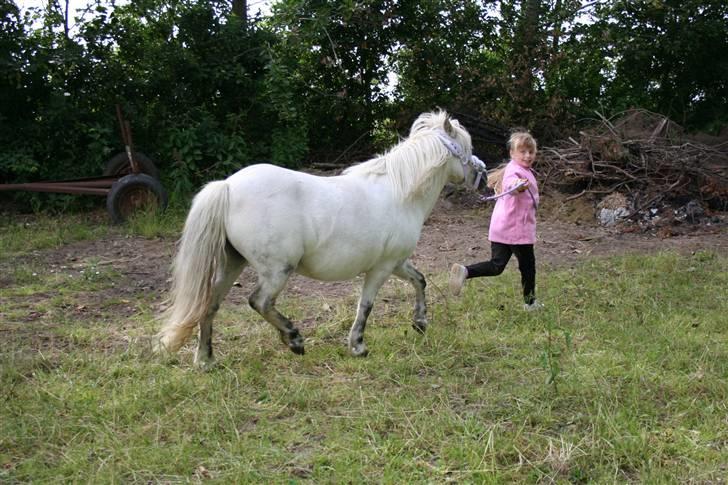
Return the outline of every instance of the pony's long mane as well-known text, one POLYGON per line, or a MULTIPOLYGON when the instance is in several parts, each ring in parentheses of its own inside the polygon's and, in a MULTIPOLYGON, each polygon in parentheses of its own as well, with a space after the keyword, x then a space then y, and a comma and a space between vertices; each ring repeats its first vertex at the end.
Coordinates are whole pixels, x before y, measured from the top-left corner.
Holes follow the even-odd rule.
POLYGON ((472 153, 472 144, 470 134, 455 120, 449 120, 446 111, 421 114, 413 124, 408 137, 385 153, 365 162, 347 168, 343 173, 364 176, 385 176, 398 200, 404 201, 420 193, 428 191, 431 187, 439 182, 433 175, 452 155, 441 141, 435 130, 439 129, 444 131, 462 146, 466 157, 470 157, 472 153))

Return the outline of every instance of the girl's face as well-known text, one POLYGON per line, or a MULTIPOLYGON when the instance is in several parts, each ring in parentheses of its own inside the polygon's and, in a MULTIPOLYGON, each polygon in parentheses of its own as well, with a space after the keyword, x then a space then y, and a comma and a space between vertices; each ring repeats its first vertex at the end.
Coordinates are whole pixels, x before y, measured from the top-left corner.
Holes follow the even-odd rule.
POLYGON ((529 169, 535 161, 536 151, 532 148, 524 146, 520 146, 510 151, 510 155, 513 160, 520 165, 529 169))

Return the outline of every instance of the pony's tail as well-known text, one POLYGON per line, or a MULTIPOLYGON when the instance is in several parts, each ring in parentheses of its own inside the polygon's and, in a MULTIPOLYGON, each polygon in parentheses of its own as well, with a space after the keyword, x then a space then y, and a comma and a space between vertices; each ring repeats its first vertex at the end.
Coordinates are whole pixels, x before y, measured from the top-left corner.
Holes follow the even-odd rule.
POLYGON ((502 185, 503 177, 505 170, 506 164, 502 164, 492 171, 488 171, 488 179, 487 186, 493 189, 496 195, 502 193, 502 185))
POLYGON ((195 197, 185 223, 178 250, 172 265, 172 282, 169 308, 161 315, 165 322, 153 342, 153 351, 176 352, 191 335, 208 312, 211 304, 216 268, 224 263, 226 239, 225 219, 228 212, 229 200, 228 184, 224 181, 216 181, 207 184, 195 197))

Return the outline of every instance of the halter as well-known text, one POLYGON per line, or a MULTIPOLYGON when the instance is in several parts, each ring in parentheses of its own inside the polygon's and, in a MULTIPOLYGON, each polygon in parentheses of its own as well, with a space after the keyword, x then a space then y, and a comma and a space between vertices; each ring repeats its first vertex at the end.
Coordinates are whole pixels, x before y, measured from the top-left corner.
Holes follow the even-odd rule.
POLYGON ((451 154, 459 160, 463 166, 464 170, 468 165, 476 171, 477 175, 472 188, 473 190, 477 190, 483 175, 485 174, 487 180, 487 171, 485 163, 476 156, 472 154, 470 157, 466 157, 465 153, 460 144, 451 137, 442 129, 436 129, 435 132, 441 142, 451 154))

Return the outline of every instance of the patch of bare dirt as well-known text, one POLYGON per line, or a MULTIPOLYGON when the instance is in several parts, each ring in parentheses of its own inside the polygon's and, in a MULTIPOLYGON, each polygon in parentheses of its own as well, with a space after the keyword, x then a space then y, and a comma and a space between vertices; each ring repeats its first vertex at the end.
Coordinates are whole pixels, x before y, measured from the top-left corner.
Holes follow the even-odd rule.
MULTIPOLYGON (((634 253, 653 253, 659 251, 673 251, 683 254, 688 254, 702 250, 714 251, 720 254, 728 254, 728 215, 717 213, 694 224, 670 222, 663 225, 656 224, 648 226, 627 222, 609 227, 600 226, 594 213, 599 202, 585 197, 569 200, 564 194, 550 192, 542 194, 538 217, 538 240, 536 246, 537 264, 558 266, 572 265, 589 258, 634 253)), ((483 204, 468 198, 464 201, 456 197, 452 200, 442 199, 426 223, 414 259, 420 269, 430 272, 445 272, 452 262, 470 263, 490 258, 490 246, 487 235, 493 203, 483 204)))
MULTIPOLYGON (((686 222, 659 227, 644 227, 637 224, 603 227, 598 224, 595 215, 596 202, 584 197, 569 201, 559 194, 543 194, 540 211, 536 252, 538 265, 564 266, 576 264, 589 258, 629 253, 653 253, 657 251, 674 251, 687 254, 704 249, 728 255, 728 217, 724 214, 716 214, 696 225, 686 222)), ((95 308, 113 302, 114 313, 122 320, 134 313, 136 300, 141 297, 161 305, 168 289, 169 268, 175 249, 175 241, 170 239, 148 239, 115 235, 104 239, 70 244, 59 249, 37 252, 27 256, 41 272, 74 273, 91 266, 113 269, 118 279, 113 286, 79 295, 77 303, 65 310, 76 319, 97 319, 95 308)), ((487 259, 490 254, 490 245, 487 239, 488 225, 493 204, 479 202, 470 195, 456 194, 441 200, 424 226, 420 242, 413 256, 414 263, 428 278, 443 277, 454 261, 467 264, 487 259)), ((284 294, 316 296, 326 299, 349 297, 360 282, 325 283, 294 276, 284 294)), ((255 282, 255 275, 247 268, 226 300, 235 304, 244 304, 255 282)), ((29 295, 21 302, 16 300, 13 306, 27 308, 28 313, 15 324, 21 324, 44 319, 44 314, 34 304, 38 296, 29 295)), ((10 287, 17 283, 5 275, 0 282, 1 287, 10 287)), ((7 266, 15 262, 6 261, 0 264, 0 274, 9 274, 7 266)))

